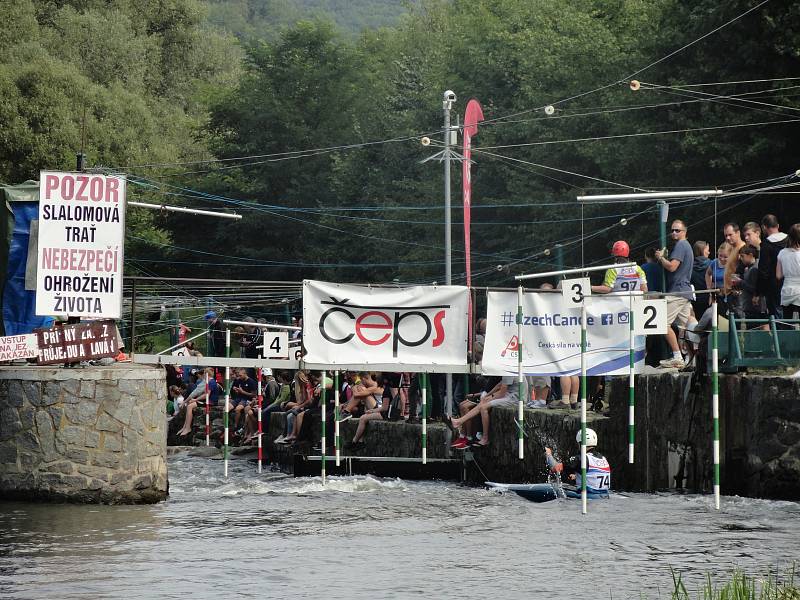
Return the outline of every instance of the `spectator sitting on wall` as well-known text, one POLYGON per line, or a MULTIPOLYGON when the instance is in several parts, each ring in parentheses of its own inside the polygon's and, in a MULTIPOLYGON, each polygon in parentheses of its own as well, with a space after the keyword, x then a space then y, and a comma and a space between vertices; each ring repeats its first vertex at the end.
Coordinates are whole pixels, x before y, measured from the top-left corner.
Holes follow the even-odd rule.
MULTIPOLYGON (((365 434, 368 422, 374 420, 382 420, 386 418, 391 404, 391 384, 387 383, 382 392, 380 401, 376 401, 375 406, 366 409, 362 415, 360 416, 356 432, 352 440, 345 445, 345 450, 357 450, 363 448, 365 444, 362 439, 365 434)), ((397 381, 398 388, 394 388, 399 390, 399 380, 397 381)), ((372 398, 377 398, 374 394, 372 398)))
POLYGON ((186 399, 186 415, 183 427, 176 435, 183 436, 187 435, 191 432, 193 412, 200 402, 205 402, 207 392, 208 394, 208 401, 212 407, 217 404, 219 393, 219 387, 214 377, 214 368, 208 368, 197 373, 196 386, 186 399))
POLYGON ((287 413, 285 433, 274 440, 274 444, 279 444, 288 443, 286 439, 291 436, 294 431, 294 426, 297 415, 311 407, 313 400, 313 375, 305 371, 298 371, 295 375, 294 383, 295 397, 293 401, 289 401, 286 405, 287 413))
POLYGON ((481 440, 475 445, 482 446, 487 446, 490 442, 489 438, 490 412, 494 407, 502 406, 514 408, 518 405, 517 384, 516 378, 512 376, 502 377, 499 384, 489 393, 481 398, 480 402, 460 418, 451 418, 446 414, 444 420, 454 435, 458 435, 458 429, 461 425, 480 413, 483 433, 481 440))
POLYGON ((383 390, 376 380, 377 374, 373 372, 360 372, 358 375, 359 381, 353 388, 352 398, 344 407, 340 412, 340 420, 344 421, 354 416, 359 416, 366 410, 370 410, 376 407, 382 402, 383 390))
POLYGON ((229 411, 234 413, 234 419, 233 428, 236 433, 239 429, 239 425, 245 410, 257 394, 257 384, 252 378, 248 377, 246 369, 240 368, 235 370, 235 377, 231 385, 231 398, 229 411))
MULTIPOLYGON (((291 372, 278 371, 275 379, 270 378, 264 390, 261 413, 262 431, 268 432, 271 414, 287 410, 287 405, 291 399, 291 372)), ((250 442, 257 435, 258 409, 256 401, 252 401, 246 409, 245 426, 246 437, 244 443, 250 442)))
POLYGON ((492 394, 500 388, 501 377, 497 376, 490 376, 485 378, 483 389, 478 392, 474 392, 467 395, 465 399, 459 404, 459 410, 461 417, 461 422, 457 436, 450 446, 455 449, 464 449, 473 443, 477 443, 476 436, 480 429, 481 423, 476 413, 470 420, 464 418, 468 413, 478 406, 483 399, 488 395, 492 394))

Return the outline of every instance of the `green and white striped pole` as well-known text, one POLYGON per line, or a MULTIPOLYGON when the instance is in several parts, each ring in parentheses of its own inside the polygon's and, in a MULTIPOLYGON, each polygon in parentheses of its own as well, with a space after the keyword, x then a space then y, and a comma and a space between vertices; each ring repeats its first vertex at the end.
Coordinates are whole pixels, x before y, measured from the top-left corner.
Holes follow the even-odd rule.
POLYGON ((714 473, 714 484, 713 482, 715 509, 720 510, 720 439, 719 416, 719 382, 718 359, 718 314, 716 296, 712 297, 712 404, 713 426, 713 451, 714 473))
POLYGON ((337 369, 334 376, 334 384, 335 388, 334 395, 334 414, 335 418, 334 425, 334 437, 336 466, 340 467, 340 397, 339 372, 337 369))
POLYGON ((629 422, 628 431, 629 435, 628 448, 628 460, 630 464, 634 463, 635 418, 635 335, 633 301, 633 294, 629 294, 629 325, 630 329, 629 336, 629 415, 629 422))
POLYGON ((587 414, 587 397, 588 383, 586 362, 587 342, 587 314, 585 300, 585 296, 581 302, 581 486, 582 514, 587 514, 587 449, 586 442, 587 414))
POLYGON ((422 464, 427 464, 427 390, 428 380, 427 373, 420 373, 420 377, 422 378, 422 428, 422 448, 421 452, 422 456, 422 464))
POLYGON ((523 301, 524 290, 522 284, 518 288, 518 311, 516 316, 517 330, 518 378, 518 458, 524 460, 524 427, 523 423, 524 417, 524 407, 525 397, 523 375, 522 341, 523 301))
POLYGON ((327 446, 326 429, 326 413, 327 409, 326 386, 326 371, 322 370, 320 373, 321 387, 321 395, 320 399, 321 411, 321 476, 323 487, 326 482, 326 450, 327 446))
MULTIPOLYGON (((224 477, 228 478, 229 446, 229 416, 231 383, 230 378, 230 367, 226 364, 225 371, 225 399, 223 419, 224 421, 224 449, 223 453, 224 461, 224 477)), ((226 358, 230 358, 230 329, 226 326, 226 358)))

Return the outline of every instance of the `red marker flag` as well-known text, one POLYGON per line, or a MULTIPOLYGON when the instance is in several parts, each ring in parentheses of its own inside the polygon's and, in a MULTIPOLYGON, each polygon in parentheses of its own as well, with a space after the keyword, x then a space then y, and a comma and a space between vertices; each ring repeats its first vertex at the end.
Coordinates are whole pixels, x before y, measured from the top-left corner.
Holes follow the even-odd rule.
MULTIPOLYGON (((462 176, 463 188, 464 228, 465 253, 466 261, 466 286, 471 287, 471 262, 470 239, 471 213, 471 138, 478 133, 477 124, 485 119, 480 105, 476 99, 471 99, 467 104, 464 119, 463 148, 462 176)), ((469 303, 468 338, 469 350, 472 351, 472 338, 473 316, 472 298, 470 294, 469 303)))

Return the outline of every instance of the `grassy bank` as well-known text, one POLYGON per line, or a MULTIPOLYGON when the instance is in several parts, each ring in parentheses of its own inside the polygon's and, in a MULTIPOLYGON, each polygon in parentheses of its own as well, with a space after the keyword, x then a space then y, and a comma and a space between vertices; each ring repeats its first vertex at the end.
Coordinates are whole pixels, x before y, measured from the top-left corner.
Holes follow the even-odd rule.
POLYGON ((714 581, 709 573, 704 585, 693 594, 688 591, 679 573, 672 572, 674 588, 670 598, 677 600, 800 600, 800 586, 795 576, 797 565, 793 563, 785 573, 774 573, 769 570, 765 576, 752 576, 738 569, 733 572, 728 580, 721 582, 714 581))

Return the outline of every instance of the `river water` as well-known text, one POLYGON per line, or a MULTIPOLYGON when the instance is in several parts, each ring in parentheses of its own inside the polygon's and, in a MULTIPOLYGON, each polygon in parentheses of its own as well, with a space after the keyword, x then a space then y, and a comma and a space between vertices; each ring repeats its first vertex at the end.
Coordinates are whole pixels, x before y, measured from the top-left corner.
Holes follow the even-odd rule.
POLYGON ((0 503, 0 598, 286 598, 572 598, 670 598, 673 568, 693 592, 708 573, 723 575, 738 567, 757 575, 777 567, 784 572, 800 555, 800 504, 723 496, 723 511, 714 512, 712 496, 632 494, 589 503, 589 515, 580 515, 580 502, 568 499, 538 505, 513 495, 439 482, 416 482, 359 477, 329 478, 324 488, 319 478, 292 478, 271 472, 258 476, 253 465, 244 460, 232 461, 229 479, 223 480, 221 461, 179 456, 169 458, 171 497, 166 503, 150 506, 85 506, 0 503))

